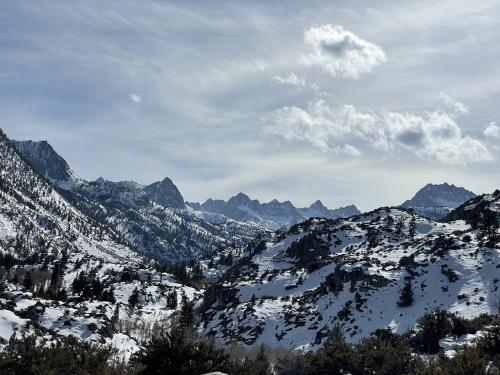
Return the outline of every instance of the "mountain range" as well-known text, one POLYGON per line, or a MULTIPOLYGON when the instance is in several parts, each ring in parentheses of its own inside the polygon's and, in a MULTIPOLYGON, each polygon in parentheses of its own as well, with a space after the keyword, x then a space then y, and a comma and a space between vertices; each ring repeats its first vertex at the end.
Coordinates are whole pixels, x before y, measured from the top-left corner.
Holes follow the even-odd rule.
POLYGON ((290 201, 280 202, 275 199, 267 203, 260 203, 257 199, 252 200, 250 197, 243 193, 238 193, 227 201, 219 200, 209 199, 202 204, 186 202, 186 204, 194 210, 220 214, 238 221, 251 222, 257 223, 272 228, 276 228, 297 223, 311 217, 320 217, 334 219, 341 217, 346 217, 359 214, 360 212, 354 205, 333 209, 329 209, 324 206, 322 202, 318 200, 310 206, 306 208, 296 208, 290 201))
MULTIPOLYGON (((428 185, 411 200, 408 207, 385 207, 347 217, 317 217, 328 210, 318 201, 306 209, 297 209, 289 202, 259 203, 239 193, 231 204, 238 216, 242 207, 253 208, 268 220, 283 216, 300 222, 272 229, 249 220, 255 216, 241 216, 239 221, 229 217, 230 211, 213 212, 182 207, 180 193, 169 178, 145 187, 131 181, 113 182, 101 178, 88 182, 77 176, 47 143, 13 142, 0 130, 0 347, 14 334, 31 333, 50 341, 62 336, 117 347, 117 360, 126 360, 141 347, 141 342, 167 328, 184 307, 192 303, 195 329, 204 336, 212 336, 220 343, 250 346, 257 344, 316 351, 327 341, 332 327, 339 326, 351 342, 357 342, 379 328, 389 328, 399 334, 413 329, 419 317, 436 308, 454 312, 467 319, 495 313, 500 296, 498 280, 500 247, 500 191, 471 197, 466 202, 453 185, 428 185), (436 203, 452 210, 439 221, 421 216, 415 207, 436 207, 436 203), (178 263, 174 268, 164 263, 178 263)), ((449 342, 470 342, 471 336, 451 338, 449 342)), ((221 202, 212 205, 224 208, 229 202, 221 202)))
POLYGON ((216 249, 233 243, 242 245, 267 229, 251 223, 238 222, 229 218, 203 218, 185 209, 184 198, 169 177, 144 187, 133 181, 112 182, 99 177, 96 181, 87 181, 77 176, 60 155, 46 142, 22 141, 14 141, 13 145, 26 161, 41 175, 54 186, 63 197, 81 212, 101 224, 109 226, 125 240, 134 246, 140 253, 161 261, 172 263, 186 261, 206 255, 216 249))

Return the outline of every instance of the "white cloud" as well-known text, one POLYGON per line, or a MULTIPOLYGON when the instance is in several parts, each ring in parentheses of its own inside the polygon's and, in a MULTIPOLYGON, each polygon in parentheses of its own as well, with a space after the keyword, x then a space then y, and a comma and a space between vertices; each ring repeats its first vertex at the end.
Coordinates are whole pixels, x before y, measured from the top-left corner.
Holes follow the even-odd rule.
POLYGON ((287 76, 283 77, 279 76, 274 76, 272 79, 273 81, 283 85, 288 85, 304 87, 306 84, 306 79, 302 77, 298 77, 295 73, 291 72, 287 76))
POLYGON ((141 104, 142 98, 140 95, 136 94, 131 94, 130 97, 130 99, 134 102, 139 104, 140 102, 141 104))
POLYGON ((361 38, 350 31, 344 30, 342 26, 327 24, 326 25, 314 26, 305 31, 304 35, 304 39, 306 43, 312 46, 313 52, 307 55, 301 55, 302 62, 308 65, 318 65, 333 76, 358 79, 362 75, 371 72, 372 68, 386 61, 386 55, 382 48, 361 38))
POLYGON ((443 103, 446 111, 452 115, 458 117, 462 115, 466 114, 469 112, 469 108, 465 105, 453 99, 447 95, 442 92, 441 92, 438 97, 443 103))
POLYGON ((500 128, 495 122, 491 122, 485 129, 483 132, 484 135, 489 138, 496 138, 496 139, 500 138, 500 128))
POLYGON ((493 160, 493 156, 485 145, 479 140, 463 134, 462 130, 455 120, 455 113, 450 113, 440 109, 419 113, 377 112, 360 112, 354 106, 348 105, 332 108, 323 99, 309 104, 307 111, 297 107, 284 107, 276 111, 266 120, 265 130, 272 134, 276 134, 289 141, 298 141, 307 142, 326 152, 345 153, 358 156, 362 154, 358 147, 367 146, 372 149, 383 153, 410 151, 420 158, 433 160, 445 164, 456 164, 461 165, 471 162, 483 162, 493 160))

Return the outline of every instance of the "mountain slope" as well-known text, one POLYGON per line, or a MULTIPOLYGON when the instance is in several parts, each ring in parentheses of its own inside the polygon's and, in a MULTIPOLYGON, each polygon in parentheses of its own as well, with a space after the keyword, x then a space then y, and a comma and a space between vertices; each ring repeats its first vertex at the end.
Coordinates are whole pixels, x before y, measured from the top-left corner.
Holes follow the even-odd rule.
POLYGON ((76 185, 81 180, 69 166, 65 160, 58 154, 55 151, 49 143, 45 141, 34 142, 30 140, 28 141, 12 141, 12 143, 22 156, 28 161, 31 166, 43 176, 54 184, 65 189, 69 189, 76 185))
POLYGON ((353 205, 332 210, 328 209, 319 201, 317 201, 307 208, 296 208, 290 201, 280 202, 275 199, 267 203, 262 203, 257 200, 253 200, 243 193, 239 193, 226 201, 209 199, 202 204, 186 202, 188 206, 197 211, 201 211, 219 214, 223 215, 238 221, 251 222, 261 224, 274 229, 284 226, 297 223, 311 217, 321 217, 335 219, 341 217, 346 217, 358 214, 361 212, 353 205))
POLYGON ((65 199, 20 156, 4 133, 0 131, 0 348, 14 333, 29 332, 48 340, 54 340, 58 337, 71 335, 75 338, 118 347, 120 358, 127 358, 138 349, 140 341, 156 333, 169 324, 169 320, 176 312, 182 294, 193 300, 200 294, 193 289, 177 284, 172 276, 140 256, 108 226, 94 221, 77 210, 65 199))
POLYGON ((298 208, 299 211, 305 219, 308 219, 314 217, 326 218, 330 219, 334 219, 353 216, 361 213, 355 205, 351 205, 334 209, 329 209, 323 205, 323 204, 319 199, 310 206, 306 208, 298 208))
POLYGON ((184 200, 180 192, 171 179, 167 177, 161 181, 153 183, 147 186, 143 189, 154 202, 165 207, 180 209, 185 209, 186 207, 184 200))
POLYGON ((453 209, 459 206, 471 198, 475 197, 474 193, 463 188, 445 183, 443 184, 428 184, 418 191, 413 198, 404 202, 401 207, 414 209, 419 214, 426 217, 436 219, 440 219, 446 216, 453 209))
POLYGON ((418 318, 431 309, 438 307, 456 312, 466 318, 493 312, 500 296, 498 276, 500 267, 498 237, 486 246, 482 231, 474 230, 462 220, 445 223, 437 223, 399 208, 382 208, 372 212, 345 219, 311 219, 248 245, 245 255, 231 268, 205 293, 200 331, 226 343, 235 342, 248 345, 264 343, 271 345, 315 350, 324 343, 330 329, 339 323, 350 341, 356 341, 379 328, 389 327, 400 334, 412 328, 418 318), (414 302, 409 307, 399 307, 400 290, 410 281, 414 302))
POLYGON ((27 141, 14 143, 19 152, 36 170, 59 188, 59 192, 74 206, 89 217, 105 225, 113 227, 120 237, 128 241, 143 254, 158 260, 174 263, 200 257, 216 249, 233 243, 242 244, 252 239, 265 229, 254 224, 240 223, 233 220, 222 221, 218 218, 201 216, 186 210, 182 196, 169 177, 145 187, 133 182, 112 182, 102 178, 91 182, 75 177, 72 181, 68 176, 76 176, 61 156, 56 153, 48 143, 27 141))

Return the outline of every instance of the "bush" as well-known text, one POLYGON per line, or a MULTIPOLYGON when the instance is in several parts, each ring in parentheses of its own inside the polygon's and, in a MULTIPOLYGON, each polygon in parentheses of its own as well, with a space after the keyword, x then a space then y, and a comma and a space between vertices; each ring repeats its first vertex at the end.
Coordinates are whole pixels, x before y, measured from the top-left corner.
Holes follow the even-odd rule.
POLYGON ((9 341, 8 345, 0 352, 0 373, 7 375, 26 374, 24 375, 47 374, 77 374, 81 375, 100 374, 106 375, 111 374, 123 374, 123 372, 116 370, 108 365, 108 361, 113 353, 112 349, 105 347, 99 347, 86 343, 79 342, 70 338, 57 341, 48 345, 45 341, 41 341, 37 342, 37 336, 24 336, 19 339, 13 336, 9 341))
POLYGON ((339 326, 337 325, 330 334, 324 348, 319 351, 315 355, 311 356, 311 374, 327 375, 346 374, 354 369, 355 352, 352 346, 348 344, 339 326))
POLYGON ((144 349, 135 356, 132 361, 138 366, 140 374, 158 374, 195 375, 218 371, 225 372, 229 372, 232 368, 229 356, 225 351, 216 347, 211 343, 200 341, 196 341, 189 338, 187 332, 180 328, 176 328, 158 337, 157 337, 146 343, 144 349))
POLYGON ((417 320, 418 330, 413 340, 416 347, 422 352, 430 354, 436 354, 440 350, 439 341, 445 337, 450 333, 451 328, 449 314, 448 312, 440 309, 437 309, 424 315, 417 320))
POLYGON ((357 358, 355 367, 362 372, 386 375, 396 375, 410 373, 414 371, 415 360, 412 355, 410 346, 407 340, 401 336, 392 333, 388 328, 384 330, 378 330, 370 337, 362 340, 356 347, 357 358))
POLYGON ((413 303, 413 292, 412 287, 411 280, 407 280, 405 283, 404 287, 401 289, 401 293, 397 304, 398 304, 399 307, 407 307, 412 305, 413 303))

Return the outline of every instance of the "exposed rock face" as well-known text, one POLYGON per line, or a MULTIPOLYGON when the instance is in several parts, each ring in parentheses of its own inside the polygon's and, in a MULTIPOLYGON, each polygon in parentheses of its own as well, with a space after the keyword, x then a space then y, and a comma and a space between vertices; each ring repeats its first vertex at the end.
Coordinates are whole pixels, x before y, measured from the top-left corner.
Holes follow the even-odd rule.
POLYGON ((244 193, 239 193, 235 196, 231 197, 228 201, 208 199, 205 203, 201 204, 197 203, 187 203, 188 206, 195 210, 220 214, 239 221, 252 222, 261 224, 271 228, 278 228, 284 226, 298 223, 311 217, 320 217, 334 219, 341 217, 346 217, 359 214, 361 212, 353 205, 332 210, 325 207, 319 200, 314 203, 308 208, 296 208, 290 201, 280 202, 275 199, 267 203, 261 203, 257 200, 253 200, 244 193))
POLYGON ((265 228, 253 224, 241 223, 227 218, 207 217, 185 210, 183 197, 172 181, 168 178, 144 187, 133 181, 112 182, 101 178, 94 181, 86 181, 77 177, 62 157, 45 141, 38 142, 28 141, 16 141, 12 143, 25 160, 40 174, 50 181, 71 204, 89 217, 112 228, 144 254, 158 260, 176 262, 201 257, 220 247, 231 243, 242 244, 252 239, 265 228))
POLYGON ((299 212, 306 218, 317 217, 333 219, 344 217, 348 217, 360 214, 360 212, 355 205, 351 205, 334 209, 328 209, 319 199, 310 206, 306 208, 299 208, 299 212))
POLYGON ((68 189, 73 187, 80 179, 78 177, 71 169, 67 163, 52 147, 47 141, 29 141, 12 141, 12 143, 20 154, 24 157, 33 168, 44 177, 59 187, 68 189))
POLYGON ((170 178, 166 177, 162 181, 153 183, 143 188, 146 193, 154 202, 163 206, 178 209, 185 209, 186 207, 183 197, 178 189, 175 185, 170 178))
POLYGON ((473 192, 469 191, 464 188, 445 183, 443 184, 428 184, 417 192, 413 198, 404 202, 401 207, 414 209, 419 214, 423 216, 435 219, 440 219, 445 217, 448 213, 468 200, 476 196, 473 192))

